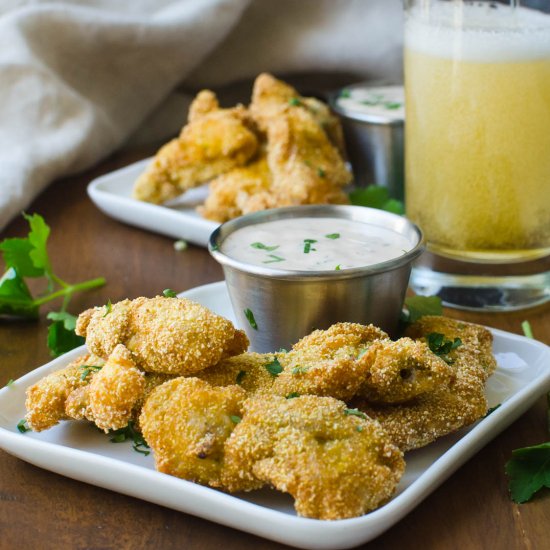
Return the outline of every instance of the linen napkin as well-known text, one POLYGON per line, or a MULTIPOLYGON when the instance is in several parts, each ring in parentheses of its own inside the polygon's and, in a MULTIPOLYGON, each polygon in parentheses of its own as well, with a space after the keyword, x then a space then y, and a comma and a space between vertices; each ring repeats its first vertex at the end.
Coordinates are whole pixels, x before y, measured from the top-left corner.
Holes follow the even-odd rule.
POLYGON ((29 205, 33 198, 53 180, 86 169, 121 146, 141 126, 137 141, 157 140, 175 133, 185 120, 187 106, 192 96, 181 91, 220 87, 268 71, 276 74, 349 71, 361 77, 398 81, 401 73, 401 3, 397 0, 131 0, 0 1, 0 229, 29 205))

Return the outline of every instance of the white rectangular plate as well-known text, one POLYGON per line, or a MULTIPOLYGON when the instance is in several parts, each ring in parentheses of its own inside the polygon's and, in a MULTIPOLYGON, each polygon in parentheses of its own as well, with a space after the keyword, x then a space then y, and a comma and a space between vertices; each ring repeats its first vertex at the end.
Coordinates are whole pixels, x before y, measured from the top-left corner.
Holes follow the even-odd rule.
MULTIPOLYGON (((323 549, 337 549, 353 547, 373 539, 401 519, 467 460, 530 407, 541 394, 550 390, 550 348, 540 342, 494 329, 494 350, 498 363, 497 372, 488 380, 487 393, 490 405, 503 404, 491 414, 470 428, 440 439, 431 445, 406 455, 406 471, 395 495, 386 505, 362 517, 336 521, 325 521, 300 518, 295 515, 290 497, 270 490, 265 490, 244 494, 230 495, 154 471, 154 458, 134 452, 130 443, 112 444, 106 435, 85 422, 65 422, 45 432, 20 434, 15 426, 25 415, 25 389, 52 371, 62 368, 86 350, 83 346, 31 372, 0 391, 0 446, 8 452, 38 466, 67 476, 191 514, 277 541, 302 548, 323 549)), ((182 295, 199 302, 235 322, 225 284, 220 282, 189 290, 182 295)))
POLYGON ((189 191, 180 197, 164 205, 156 205, 137 200, 132 197, 133 184, 152 159, 146 159, 97 178, 88 185, 88 194, 97 207, 107 215, 125 223, 178 239, 182 239, 200 246, 206 247, 210 234, 219 224, 213 221, 204 219, 196 213, 195 207, 203 202, 207 195, 207 185, 189 191))

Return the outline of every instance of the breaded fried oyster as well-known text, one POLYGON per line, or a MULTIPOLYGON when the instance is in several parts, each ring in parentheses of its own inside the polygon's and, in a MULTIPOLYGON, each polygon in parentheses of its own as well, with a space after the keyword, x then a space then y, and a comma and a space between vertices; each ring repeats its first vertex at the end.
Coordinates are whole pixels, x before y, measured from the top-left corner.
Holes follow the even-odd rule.
POLYGON ((442 317, 431 317, 425 316, 409 327, 407 334, 424 343, 430 335, 436 333, 442 334, 449 339, 460 338, 462 342, 444 357, 454 373, 448 386, 442 386, 401 404, 376 404, 366 399, 355 399, 352 404, 380 422, 395 443, 404 451, 422 447, 445 435, 471 424, 485 415, 488 407, 485 392, 485 382, 496 366, 496 361, 491 352, 492 334, 483 327, 442 317))
POLYGON ((208 90, 203 90, 197 96, 190 107, 188 124, 184 126, 179 137, 171 141, 160 149, 146 171, 139 177, 134 187, 134 198, 155 203, 161 203, 173 198, 191 188, 206 182, 238 166, 242 166, 252 158, 258 147, 257 137, 250 127, 251 123, 245 108, 241 105, 228 109, 220 108, 215 94, 208 90))
POLYGON ((359 516, 381 505, 391 497, 404 470, 405 465, 402 454, 390 441, 378 423, 347 408, 345 403, 328 397, 306 396, 288 399, 279 396, 263 397, 246 400, 242 421, 237 426, 227 441, 223 482, 230 490, 251 489, 270 482, 277 490, 290 493, 294 497, 297 514, 305 517, 334 520, 359 516))
POLYGON ((365 350, 375 341, 380 339, 389 341, 388 334, 370 324, 366 326, 355 323, 338 323, 325 330, 316 330, 296 343, 288 353, 278 356, 283 369, 273 384, 273 393, 285 396, 291 394, 329 396, 339 399, 347 400, 354 396, 366 379, 369 365, 363 360, 365 350))
POLYGON ((272 175, 272 192, 277 206, 286 206, 308 204, 344 204, 350 202, 342 188, 351 181, 352 175, 346 166, 338 148, 333 144, 308 103, 291 87, 266 73, 258 76, 254 85, 250 110, 259 127, 267 135, 267 162, 272 175))
POLYGON ((25 405, 27 412, 25 418, 30 428, 37 432, 48 429, 57 424, 62 420, 69 418, 65 410, 66 402, 72 392, 87 385, 89 376, 93 376, 94 370, 90 370, 89 365, 102 366, 105 362, 91 354, 87 354, 76 359, 66 367, 50 374, 40 380, 26 390, 26 400, 25 405))
POLYGON ((150 394, 143 407, 139 422, 145 439, 154 452, 157 470, 178 477, 214 487, 220 487, 222 473, 224 466, 224 444, 241 418, 241 407, 246 395, 245 391, 238 386, 216 387, 196 378, 179 377, 160 385, 150 394))
POLYGON ((198 303, 182 298, 169 298, 165 297, 147 298, 141 297, 134 300, 126 300, 107 306, 92 308, 82 313, 78 318, 76 330, 77 334, 85 337, 88 348, 97 355, 104 358, 108 357, 118 344, 123 344, 131 353, 136 366, 144 371, 183 375, 192 374, 217 363, 223 358, 242 353, 248 346, 248 340, 244 332, 236 329, 230 321, 212 312, 198 303))

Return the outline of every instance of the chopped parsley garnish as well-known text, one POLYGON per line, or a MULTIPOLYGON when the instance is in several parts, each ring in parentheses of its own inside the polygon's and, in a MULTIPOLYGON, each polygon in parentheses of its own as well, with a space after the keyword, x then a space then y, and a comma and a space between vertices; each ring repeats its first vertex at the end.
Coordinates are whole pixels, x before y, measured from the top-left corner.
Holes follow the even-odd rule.
POLYGON ((262 263, 266 264, 271 263, 275 263, 283 261, 285 261, 285 259, 279 256, 273 254, 269 254, 268 257, 270 257, 272 259, 263 261, 262 263))
POLYGON ((311 246, 313 244, 317 242, 317 240, 313 239, 304 239, 304 248, 303 252, 305 253, 309 253, 311 251, 315 251, 316 249, 311 246))
POLYGON ((258 326, 254 317, 254 315, 252 311, 248 308, 244 310, 244 312, 245 316, 248 321, 250 325, 254 330, 258 330, 258 326))
POLYGON ((363 419, 367 420, 368 418, 366 414, 356 408, 352 409, 350 409, 346 408, 345 410, 344 408, 344 414, 350 416, 357 416, 363 419))
POLYGON ((463 344, 460 338, 454 338, 454 340, 447 339, 443 334, 435 332, 427 335, 426 339, 428 346, 432 352, 440 357, 448 363, 452 363, 452 360, 448 356, 449 353, 461 345, 463 344))
POLYGON ((330 234, 326 234, 325 237, 326 238, 334 240, 340 238, 340 233, 332 233, 330 234))
POLYGON ((6 387, 10 387, 13 386, 14 382, 14 381, 15 380, 11 379, 7 382, 6 387))
POLYGON ((339 96, 341 98, 350 98, 351 96, 351 91, 347 88, 345 88, 341 90, 339 96))
POLYGON ((236 379, 236 383, 240 385, 247 373, 246 371, 242 370, 237 374, 236 379))
POLYGON ((543 444, 512 450, 512 459, 505 464, 505 471, 509 478, 509 488, 512 500, 517 503, 523 503, 529 501, 535 493, 544 487, 550 488, 550 441, 543 444))
POLYGON ((112 304, 110 298, 105 306, 105 312, 103 316, 104 317, 105 317, 112 312, 112 304))
POLYGON ((230 418, 233 423, 236 424, 240 423, 242 419, 238 416, 236 415, 231 415, 230 418))
POLYGON ((356 431, 358 432, 362 432, 363 430, 363 426, 361 425, 357 425, 356 427, 356 431))
POLYGON ((130 440, 134 443, 132 446, 135 451, 146 456, 150 454, 149 448, 149 446, 140 432, 135 429, 133 421, 130 421, 126 427, 117 430, 113 430, 109 432, 111 436, 110 441, 113 443, 118 443, 130 440))
POLYGON ((300 397, 300 394, 297 392, 292 392, 285 396, 287 398, 285 399, 290 399, 300 397))
POLYGON ((175 251, 180 252, 185 250, 188 248, 188 244, 185 240, 181 239, 174 242, 173 246, 175 251))
POLYGON ((500 403, 492 407, 490 407, 487 411, 487 412, 483 418, 485 418, 489 416, 491 414, 502 405, 500 403))
POLYGON ((532 328, 528 320, 526 320, 521 323, 522 330, 526 338, 534 339, 534 335, 532 329, 532 328))
POLYGON ((387 109, 392 110, 399 109, 402 105, 402 103, 398 102, 393 102, 389 101, 384 103, 384 107, 387 109))
POLYGON ((293 375, 299 374, 303 374, 307 373, 309 369, 308 367, 296 366, 291 371, 293 375))
POLYGON ((210 248, 213 251, 218 251, 219 249, 219 244, 217 243, 215 243, 211 245, 210 248))
POLYGON ((80 368, 84 370, 81 376, 81 380, 85 380, 91 372, 97 372, 103 368, 101 366, 93 365, 81 365, 80 368))
POLYGON ((276 245, 270 246, 264 244, 264 243, 259 242, 255 242, 250 244, 250 246, 256 249, 270 251, 272 251, 278 248, 279 248, 280 245, 276 245))
POLYGON ((278 359, 274 357, 274 360, 266 364, 265 365, 266 370, 273 376, 277 376, 281 373, 283 372, 283 368, 278 359))
POLYGON ((317 169, 317 173, 319 177, 324 178, 326 176, 326 172, 325 171, 322 167, 318 167, 317 169))
POLYGON ((30 429, 26 423, 26 421, 25 419, 21 419, 17 424, 17 428, 20 433, 25 433, 28 431, 30 431, 30 429))
POLYGON ((364 347, 366 348, 362 348, 358 353, 356 357, 357 360, 361 359, 365 354, 368 350, 368 347, 364 347))
POLYGON ((166 289, 164 290, 163 291, 163 296, 166 297, 171 298, 175 298, 177 297, 177 293, 171 289, 166 289))
POLYGON ((299 98, 295 97, 293 97, 289 99, 289 105, 294 106, 300 106, 302 103, 299 98))
POLYGON ((341 270, 341 266, 339 263, 335 268, 336 272, 337 271, 341 270))

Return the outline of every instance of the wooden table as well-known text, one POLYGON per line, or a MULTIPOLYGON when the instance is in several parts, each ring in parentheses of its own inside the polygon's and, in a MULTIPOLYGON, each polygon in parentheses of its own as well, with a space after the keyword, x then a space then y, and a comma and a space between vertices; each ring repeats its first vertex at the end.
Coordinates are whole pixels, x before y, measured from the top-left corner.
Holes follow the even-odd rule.
MULTIPOLYGON (((204 550, 222 547, 226 550, 252 548, 264 550, 282 548, 279 544, 143 501, 63 477, 31 465, 0 450, 0 550, 95 549, 138 549, 142 548, 204 550)), ((222 279, 222 271, 204 249, 191 246, 184 252, 176 252, 171 239, 121 224, 101 214, 86 196, 85 187, 92 178, 137 160, 141 153, 119 154, 86 173, 52 184, 27 211, 41 213, 52 228, 49 249, 55 271, 66 280, 75 282, 98 276, 106 276, 107 286, 73 298, 70 308, 75 313, 92 306, 131 297, 155 295, 167 287, 180 291, 222 279)), ((462 549, 479 548, 536 550, 550 546, 550 492, 544 491, 530 503, 516 506, 509 498, 504 466, 514 448, 540 443, 548 439, 545 398, 541 397, 536 405, 471 459, 398 524, 364 548, 375 549, 462 549)), ((0 387, 50 360, 46 344, 46 307, 39 322, 0 323, 0 387)), ((449 311, 450 315, 521 334, 521 321, 528 319, 538 339, 550 344, 550 307, 543 308, 511 314, 477 314, 449 311)), ((18 218, 0 236, 24 236, 27 231, 27 224, 18 218)))

